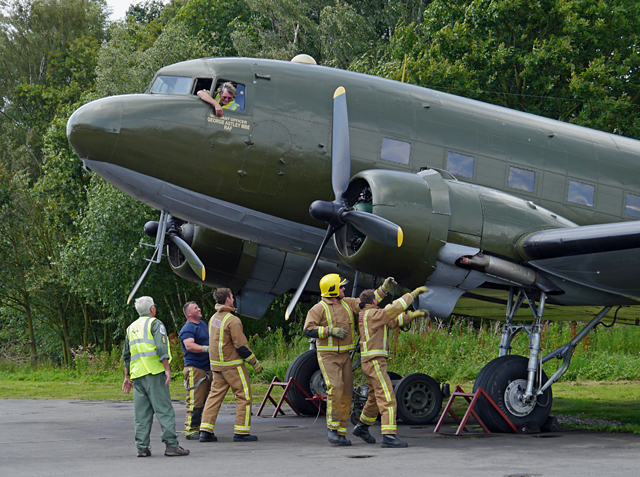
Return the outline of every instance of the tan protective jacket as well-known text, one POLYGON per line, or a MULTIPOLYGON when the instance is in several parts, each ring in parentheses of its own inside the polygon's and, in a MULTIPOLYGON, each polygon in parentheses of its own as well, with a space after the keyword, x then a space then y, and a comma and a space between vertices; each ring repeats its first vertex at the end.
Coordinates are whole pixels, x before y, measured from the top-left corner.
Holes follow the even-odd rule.
POLYGON ((237 366, 246 362, 253 365, 258 361, 252 351, 249 357, 243 359, 236 349, 243 347, 250 351, 247 339, 243 332, 243 326, 241 320, 232 313, 236 311, 235 308, 217 304, 215 307, 217 311, 211 318, 209 324, 209 350, 211 369, 214 371, 222 371, 230 366, 237 366))
POLYGON ((383 310, 374 305, 367 305, 359 312, 359 329, 361 340, 361 361, 365 362, 377 357, 388 357, 389 353, 388 330, 411 323, 411 318, 410 313, 405 311, 414 301, 410 294, 406 294, 387 305, 383 310))
MULTIPOLYGON (((356 327, 354 317, 360 312, 359 303, 359 299, 355 298, 346 297, 339 301, 334 303, 329 299, 323 297, 320 302, 313 306, 309 311, 306 318, 303 330, 318 330, 318 337, 316 340, 316 349, 321 352, 337 352, 339 353, 348 352, 355 349, 356 345, 356 327), (328 328, 341 328, 347 330, 347 337, 341 340, 328 334, 328 328)), ((382 300, 386 295, 380 286, 375 292, 377 299, 382 300)))

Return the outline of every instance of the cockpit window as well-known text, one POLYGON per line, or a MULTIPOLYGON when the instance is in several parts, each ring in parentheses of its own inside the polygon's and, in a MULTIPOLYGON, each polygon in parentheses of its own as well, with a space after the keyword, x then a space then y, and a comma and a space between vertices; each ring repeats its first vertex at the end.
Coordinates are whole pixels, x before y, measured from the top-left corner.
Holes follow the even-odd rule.
POLYGON ((220 94, 222 90, 222 86, 226 83, 231 83, 236 91, 236 95, 234 99, 234 103, 238 106, 230 108, 235 111, 242 112, 245 110, 245 93, 246 89, 244 84, 238 83, 234 81, 230 81, 225 79, 219 79, 216 83, 216 87, 213 93, 214 99, 218 100, 220 94))
POLYGON ((170 76, 158 76, 153 83, 151 89, 151 93, 178 94, 188 95, 191 91, 192 77, 170 76))

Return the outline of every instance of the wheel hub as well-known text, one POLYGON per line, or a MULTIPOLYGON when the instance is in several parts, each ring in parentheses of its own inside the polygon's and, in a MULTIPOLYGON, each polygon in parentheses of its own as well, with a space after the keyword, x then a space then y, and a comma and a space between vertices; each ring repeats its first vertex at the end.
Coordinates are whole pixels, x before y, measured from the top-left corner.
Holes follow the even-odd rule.
POLYGON ((434 399, 431 393, 425 384, 421 383, 414 383, 406 389, 403 399, 406 410, 411 414, 417 417, 428 414, 434 399))
POLYGON ((321 371, 317 370, 311 377, 310 382, 310 390, 313 395, 326 396, 327 394, 326 384, 323 376, 321 371))
POLYGON ((536 405, 535 395, 531 402, 524 402, 523 398, 527 381, 523 379, 518 379, 509 383, 505 390, 504 399, 505 405, 509 412, 515 416, 521 417, 529 415, 532 412, 536 405))

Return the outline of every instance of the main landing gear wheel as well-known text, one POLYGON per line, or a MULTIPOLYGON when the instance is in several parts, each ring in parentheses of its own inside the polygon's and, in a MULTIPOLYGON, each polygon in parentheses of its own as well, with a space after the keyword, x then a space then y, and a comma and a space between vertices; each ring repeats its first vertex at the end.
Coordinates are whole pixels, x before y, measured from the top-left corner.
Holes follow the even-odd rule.
MULTIPOLYGON (((483 368, 476 379, 474 386, 474 392, 481 386, 484 390, 512 422, 520 432, 525 431, 539 432, 549 416, 551 410, 553 397, 551 387, 542 394, 534 397, 531 403, 524 403, 521 398, 526 389, 528 359, 522 356, 509 355, 494 359, 483 368)), ((491 432, 512 432, 511 428, 491 405, 484 399, 479 399, 476 404, 475 410, 491 432)), ((548 378, 543 370, 542 377, 542 384, 546 382, 548 378)))
POLYGON ((397 404, 398 417, 406 424, 415 425, 425 425, 435 421, 442 407, 442 395, 439 384, 436 380, 426 374, 418 373, 414 373, 406 376, 399 381, 395 389, 397 404))
MULTIPOLYGON (((319 395, 326 395, 326 385, 319 366, 317 358, 316 350, 309 350, 297 356, 290 364, 285 375, 285 382, 292 378, 312 397, 317 393, 319 395)), ((299 412, 305 415, 318 415, 318 410, 311 401, 307 401, 305 396, 296 386, 292 386, 288 392, 288 397, 299 412)), ((324 407, 326 405, 323 401, 320 405, 324 407)))

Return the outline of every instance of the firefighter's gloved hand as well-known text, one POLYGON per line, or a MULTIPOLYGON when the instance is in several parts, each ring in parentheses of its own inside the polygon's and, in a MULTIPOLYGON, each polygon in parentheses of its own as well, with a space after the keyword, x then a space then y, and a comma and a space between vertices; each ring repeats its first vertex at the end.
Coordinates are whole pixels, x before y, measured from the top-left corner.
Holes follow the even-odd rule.
POLYGON ((264 369, 260 362, 256 360, 255 364, 253 364, 253 367, 256 374, 257 375, 261 374, 264 370, 264 369))
POLYGON ((425 286, 421 286, 412 291, 410 294, 414 300, 421 294, 426 292, 429 289, 425 286))
POLYGON ((410 320, 413 321, 418 318, 422 318, 429 317, 430 315, 428 310, 422 309, 421 309, 414 311, 410 312, 410 320))
POLYGON ((209 351, 209 346, 205 345, 202 346, 202 351, 200 352, 204 353, 208 353, 209 351))
POLYGON ((333 336, 337 338, 342 339, 346 338, 348 334, 347 330, 340 328, 335 327, 333 328, 328 328, 328 335, 333 336))
POLYGON ((397 283, 393 277, 388 277, 384 282, 382 286, 382 291, 387 294, 394 288, 397 286, 397 283))

